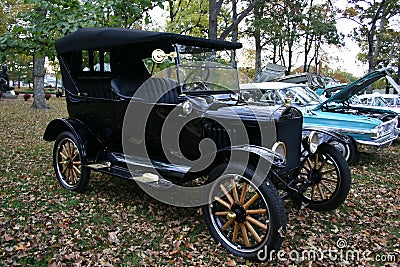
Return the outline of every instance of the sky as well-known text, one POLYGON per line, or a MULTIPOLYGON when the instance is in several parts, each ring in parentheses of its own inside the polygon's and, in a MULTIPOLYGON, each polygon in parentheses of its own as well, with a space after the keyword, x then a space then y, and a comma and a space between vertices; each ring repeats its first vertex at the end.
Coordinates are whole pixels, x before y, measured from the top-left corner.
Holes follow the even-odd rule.
MULTIPOLYGON (((338 31, 346 36, 344 39, 345 46, 341 48, 331 47, 324 50, 329 50, 328 52, 332 59, 329 63, 330 67, 334 69, 338 68, 350 73, 358 77, 360 77, 367 73, 368 67, 367 65, 362 63, 357 59, 357 55, 360 51, 360 48, 357 43, 356 43, 347 36, 357 25, 356 23, 347 19, 337 19, 337 25, 338 31)), ((165 21, 167 16, 167 12, 157 7, 152 11, 150 12, 153 22, 157 25, 162 28, 165 26, 165 21)), ((249 49, 254 49, 254 45, 249 41, 243 40, 239 40, 243 43, 243 47, 249 49)), ((301 56, 297 56, 297 61, 293 67, 296 68, 302 65, 303 58, 301 56)), ((342 8, 346 7, 347 1, 343 0, 338 0, 334 2, 342 8)))

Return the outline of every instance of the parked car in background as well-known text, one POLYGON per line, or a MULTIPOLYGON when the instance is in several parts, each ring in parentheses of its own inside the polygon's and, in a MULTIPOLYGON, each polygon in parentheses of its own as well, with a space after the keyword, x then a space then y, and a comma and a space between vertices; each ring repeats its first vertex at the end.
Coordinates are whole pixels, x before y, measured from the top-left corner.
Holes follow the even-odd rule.
POLYGON ((296 107, 276 106, 264 107, 250 106, 239 98, 239 84, 234 50, 240 48, 242 44, 166 33, 110 28, 81 29, 56 41, 56 48, 61 68, 69 118, 55 119, 49 123, 44 134, 44 141, 54 141, 53 164, 56 177, 63 188, 79 192, 85 190, 92 170, 135 181, 150 195, 169 204, 180 206, 201 205, 207 226, 213 238, 232 254, 257 261, 260 251, 279 250, 286 232, 286 216, 282 200, 294 196, 315 210, 333 210, 343 203, 350 189, 351 177, 349 167, 341 154, 328 144, 319 142, 317 133, 312 128, 307 136, 302 135, 302 114, 296 107), (154 70, 163 64, 171 66, 156 74, 154 70), (202 194, 192 186, 194 182, 202 184, 202 194), (104 68, 105 63, 109 63, 110 69, 104 68), (100 62, 100 68, 93 67, 100 62))
POLYGON ((345 157, 349 164, 353 163, 356 158, 357 152, 370 152, 377 151, 390 145, 398 136, 397 125, 397 113, 390 111, 382 111, 365 108, 352 108, 347 104, 347 100, 351 98, 357 92, 352 85, 336 94, 338 97, 343 96, 342 98, 335 98, 322 102, 316 93, 310 89, 307 85, 276 82, 244 84, 240 86, 243 97, 250 103, 261 103, 265 105, 281 105, 288 104, 293 105, 299 108, 303 114, 304 122, 303 126, 317 128, 340 133, 350 137, 352 141, 347 144, 341 143, 336 140, 329 140, 345 157))
POLYGON ((380 94, 380 95, 387 103, 390 107, 400 107, 400 95, 398 94, 380 94))

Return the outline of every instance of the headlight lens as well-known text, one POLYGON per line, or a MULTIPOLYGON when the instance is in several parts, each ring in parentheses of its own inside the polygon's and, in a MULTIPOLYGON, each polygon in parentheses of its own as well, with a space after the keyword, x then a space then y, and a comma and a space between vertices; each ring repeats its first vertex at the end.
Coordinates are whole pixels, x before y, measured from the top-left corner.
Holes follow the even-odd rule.
POLYGON ((380 137, 383 131, 382 126, 377 126, 371 130, 371 137, 372 139, 376 139, 380 137))
POLYGON ((308 135, 307 142, 308 148, 310 153, 314 154, 317 150, 319 144, 319 140, 318 135, 315 131, 313 131, 308 135))
POLYGON ((282 157, 286 159, 286 146, 283 142, 279 141, 277 142, 273 145, 272 150, 273 151, 278 154, 282 156, 282 157))

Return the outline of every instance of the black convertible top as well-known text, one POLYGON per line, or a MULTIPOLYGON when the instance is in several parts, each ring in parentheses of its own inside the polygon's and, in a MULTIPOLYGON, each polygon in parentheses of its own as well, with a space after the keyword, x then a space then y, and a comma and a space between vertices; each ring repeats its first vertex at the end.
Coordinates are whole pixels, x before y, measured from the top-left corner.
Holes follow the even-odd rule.
POLYGON ((218 40, 213 40, 188 36, 171 33, 146 31, 118 28, 82 28, 57 40, 55 44, 55 47, 58 54, 82 50, 97 49, 123 46, 132 45, 148 49, 157 48, 163 48, 166 50, 170 50, 172 44, 177 44, 210 48, 219 50, 228 49, 237 49, 242 47, 242 43, 235 43, 218 40))

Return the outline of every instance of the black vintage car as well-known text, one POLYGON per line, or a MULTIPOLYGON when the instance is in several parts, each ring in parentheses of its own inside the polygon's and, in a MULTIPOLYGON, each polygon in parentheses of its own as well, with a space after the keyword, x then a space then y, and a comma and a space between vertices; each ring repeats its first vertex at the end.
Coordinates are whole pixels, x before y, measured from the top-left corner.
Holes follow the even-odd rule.
POLYGON ((239 85, 234 53, 242 44, 165 33, 111 28, 93 28, 79 30, 56 41, 56 48, 61 68, 69 117, 57 119, 50 122, 44 134, 44 141, 55 141, 53 153, 54 171, 62 187, 79 192, 85 191, 91 171, 97 171, 120 177, 137 181, 144 191, 161 201, 178 206, 202 206, 207 226, 212 236, 233 254, 251 259, 259 259, 260 251, 279 249, 285 235, 286 227, 286 217, 282 199, 294 196, 316 210, 330 210, 339 206, 346 198, 350 185, 350 171, 343 157, 327 144, 320 144, 314 131, 302 139, 302 115, 296 108, 288 106, 267 108, 247 105, 238 95, 239 85))

